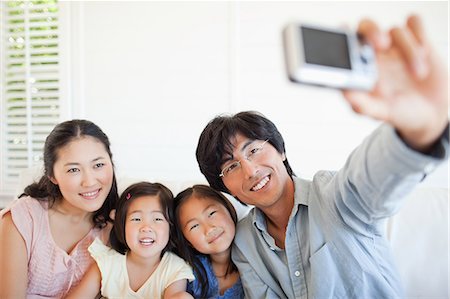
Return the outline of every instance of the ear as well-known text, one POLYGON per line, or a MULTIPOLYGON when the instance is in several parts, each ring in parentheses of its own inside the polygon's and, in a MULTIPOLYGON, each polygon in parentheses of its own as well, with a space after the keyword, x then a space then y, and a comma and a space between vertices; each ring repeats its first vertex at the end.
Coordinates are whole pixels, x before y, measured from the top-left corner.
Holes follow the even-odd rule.
POLYGON ((58 185, 58 184, 57 180, 53 177, 48 176, 48 178, 54 185, 58 185))
POLYGON ((283 163, 285 160, 286 162, 287 157, 286 159, 286 154, 284 153, 281 155, 283 163))
POLYGON ((113 220, 115 220, 116 209, 112 209, 109 214, 109 217, 113 220))

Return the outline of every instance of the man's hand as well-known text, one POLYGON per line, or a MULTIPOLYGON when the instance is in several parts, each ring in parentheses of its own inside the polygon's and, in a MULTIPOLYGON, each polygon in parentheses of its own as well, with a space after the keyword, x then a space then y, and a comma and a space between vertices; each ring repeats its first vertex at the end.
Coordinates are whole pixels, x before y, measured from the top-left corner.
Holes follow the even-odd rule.
POLYGON ((388 33, 382 32, 372 20, 364 20, 360 23, 358 31, 373 45, 376 51, 379 76, 375 89, 369 93, 353 91, 344 91, 344 96, 351 105, 354 111, 388 123, 394 126, 404 141, 411 147, 419 151, 425 152, 429 150, 440 136, 448 123, 448 78, 447 67, 444 61, 439 60, 426 37, 422 23, 419 17, 411 16, 404 27, 391 29, 388 33))

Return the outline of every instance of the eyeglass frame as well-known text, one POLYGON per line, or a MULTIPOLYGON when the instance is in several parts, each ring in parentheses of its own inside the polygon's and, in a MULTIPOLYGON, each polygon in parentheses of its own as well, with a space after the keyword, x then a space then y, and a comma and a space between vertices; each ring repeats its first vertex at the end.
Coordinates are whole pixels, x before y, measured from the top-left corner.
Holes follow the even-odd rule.
MULTIPOLYGON (((234 162, 230 164, 222 169, 220 174, 219 175, 220 178, 225 178, 226 176, 224 173, 225 170, 236 163, 237 163, 237 165, 241 166, 241 161, 242 159, 239 160, 234 162)), ((260 146, 253 149, 252 150, 258 149, 258 152, 263 149, 263 148, 269 140, 270 139, 266 139, 260 146)), ((248 158, 257 153, 254 153, 247 156, 245 156, 242 158, 248 161, 252 161, 248 158)))

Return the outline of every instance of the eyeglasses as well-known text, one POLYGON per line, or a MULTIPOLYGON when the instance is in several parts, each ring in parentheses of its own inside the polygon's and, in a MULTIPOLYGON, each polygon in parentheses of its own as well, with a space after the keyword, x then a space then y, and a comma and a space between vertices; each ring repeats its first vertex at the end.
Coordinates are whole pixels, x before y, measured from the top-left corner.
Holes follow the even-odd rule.
MULTIPOLYGON (((241 160, 238 160, 224 166, 224 167, 219 175, 220 178, 228 177, 236 173, 238 173, 241 168, 241 160)), ((265 144, 270 140, 268 139, 258 146, 252 147, 249 149, 248 154, 244 155, 244 159, 248 161, 250 161, 254 160, 263 149, 265 144)))

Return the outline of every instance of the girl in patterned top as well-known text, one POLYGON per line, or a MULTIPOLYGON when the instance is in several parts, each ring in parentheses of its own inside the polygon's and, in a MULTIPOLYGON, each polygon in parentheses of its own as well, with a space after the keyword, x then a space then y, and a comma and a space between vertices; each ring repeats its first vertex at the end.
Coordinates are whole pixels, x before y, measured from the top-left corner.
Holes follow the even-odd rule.
POLYGON ((237 216, 233 205, 219 192, 205 185, 195 185, 178 194, 175 199, 174 219, 178 246, 178 254, 187 261, 194 268, 195 281, 188 284, 188 291, 196 298, 243 298, 244 294, 238 270, 231 259, 231 246, 234 239, 237 216))

